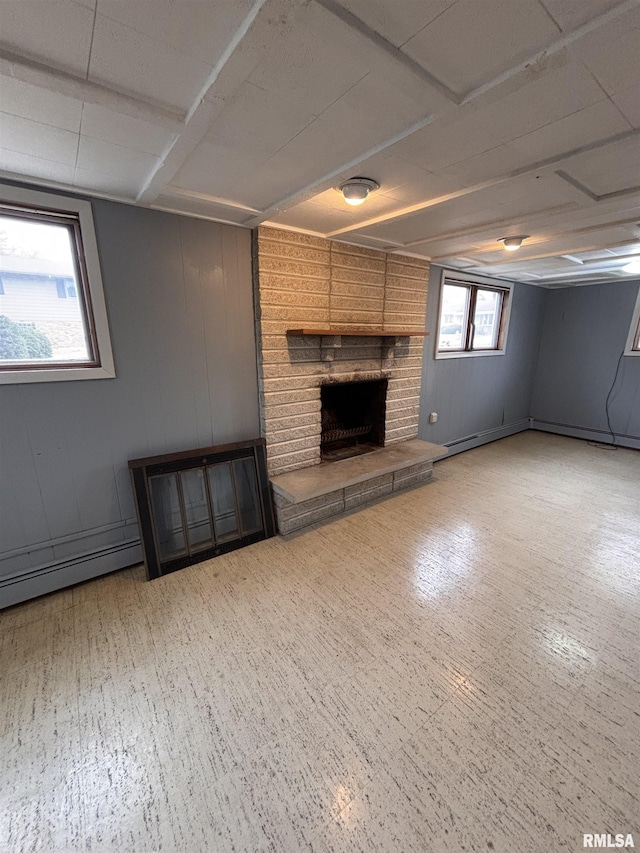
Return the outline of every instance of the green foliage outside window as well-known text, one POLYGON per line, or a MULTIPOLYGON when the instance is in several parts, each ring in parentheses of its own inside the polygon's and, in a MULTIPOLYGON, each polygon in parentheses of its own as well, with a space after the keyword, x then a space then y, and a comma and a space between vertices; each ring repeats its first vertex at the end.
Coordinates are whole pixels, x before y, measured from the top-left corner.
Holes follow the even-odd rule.
POLYGON ((11 320, 4 315, 0 315, 0 360, 16 361, 21 360, 31 360, 52 358, 52 345, 46 335, 36 329, 35 325, 30 323, 19 323, 11 320))

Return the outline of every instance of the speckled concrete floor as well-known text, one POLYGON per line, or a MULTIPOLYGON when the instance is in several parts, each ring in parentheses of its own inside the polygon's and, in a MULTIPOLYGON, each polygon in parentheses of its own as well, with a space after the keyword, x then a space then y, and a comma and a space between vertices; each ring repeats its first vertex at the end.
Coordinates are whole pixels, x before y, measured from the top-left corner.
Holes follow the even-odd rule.
POLYGON ((640 452, 600 450, 580 441, 528 432, 436 464, 433 482, 287 540, 278 537, 147 584, 140 568, 121 572, 4 612, 0 616, 0 847, 7 851, 83 851, 133 853, 152 851, 337 851, 496 851, 529 853, 582 850, 583 833, 632 833, 640 847, 640 452))

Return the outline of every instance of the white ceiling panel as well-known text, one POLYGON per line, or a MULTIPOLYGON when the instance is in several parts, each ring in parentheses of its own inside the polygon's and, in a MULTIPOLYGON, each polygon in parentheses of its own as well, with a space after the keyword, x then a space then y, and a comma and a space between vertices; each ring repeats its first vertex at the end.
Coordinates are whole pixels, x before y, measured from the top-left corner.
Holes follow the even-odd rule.
POLYGON ((617 18, 606 26, 596 30, 572 46, 571 51, 593 74, 609 95, 638 84, 640 77, 640 6, 617 18))
POLYGON ((539 0, 564 33, 571 32, 592 19, 605 13, 619 4, 621 0, 539 0))
POLYGON ((612 100, 620 111, 633 127, 640 128, 640 83, 613 95, 612 100))
MULTIPOLYGON (((525 79, 520 89, 510 90, 506 95, 487 104, 471 104, 437 121, 395 145, 389 151, 434 172, 465 160, 559 120, 603 99, 602 90, 586 69, 571 65, 565 65, 559 68, 553 66, 543 73, 525 79)), ((534 156, 533 163, 541 158, 534 156)))
POLYGON ((605 26, 589 34, 572 46, 571 51, 591 72, 609 95, 614 94, 637 84, 640 76, 640 6, 620 16, 605 26))
POLYGON ((21 152, 0 148, 0 171, 11 173, 29 178, 31 177, 49 182, 72 184, 74 173, 74 166, 28 155, 21 152))
POLYGON ((361 165, 365 173, 370 176, 381 184, 381 192, 392 195, 398 199, 404 199, 406 193, 418 185, 423 199, 440 194, 448 188, 450 182, 419 166, 384 152, 366 159, 361 165))
POLYGON ((467 186, 481 183, 490 179, 496 179, 505 174, 526 166, 531 162, 531 159, 508 144, 497 146, 472 157, 447 167, 441 171, 440 175, 447 175, 456 181, 457 186, 467 186))
POLYGON ((246 81, 239 89, 235 96, 223 109, 212 125, 205 138, 206 141, 248 154, 262 162, 275 153, 313 121, 316 117, 303 102, 292 104, 276 92, 267 91, 246 81))
POLYGON ((537 0, 459 0, 404 45, 403 50, 444 83, 458 93, 465 93, 492 79, 511 67, 517 65, 541 50, 559 37, 559 29, 537 0))
POLYGON ((76 188, 89 190, 97 193, 133 201, 137 194, 137 188, 133 186, 130 177, 122 174, 110 174, 106 172, 76 167, 73 182, 76 188))
POLYGON ((213 3, 199 0, 137 0, 98 0, 97 10, 100 15, 118 22, 149 37, 157 42, 165 44, 186 55, 213 66, 218 60, 253 4, 253 0, 233 0, 233 2, 213 3))
POLYGON ((112 86, 121 91, 135 94, 161 104, 166 104, 184 110, 189 109, 211 71, 211 66, 119 23, 98 14, 96 18, 89 72, 90 79, 112 86))
POLYGON ((217 197, 232 199, 241 204, 257 207, 254 203, 256 170, 261 158, 250 158, 245 154, 240 159, 232 146, 216 145, 206 141, 199 144, 193 153, 172 180, 172 185, 184 189, 197 191, 217 197))
POLYGON ((82 101, 54 93, 10 77, 0 76, 0 111, 74 132, 79 132, 82 112, 82 101))
POLYGON ((640 183, 640 137, 614 144, 607 141, 640 126, 640 3, 617 0, 205 0, 0 0, 0 45, 16 56, 0 55, 0 168, 7 174, 243 225, 267 221, 373 247, 398 246, 417 255, 522 279, 570 283, 590 267, 615 277, 626 247, 640 246, 640 194, 619 193, 640 183), (348 208, 334 186, 360 173, 381 183, 361 208, 348 208), (515 260, 496 245, 497 238, 512 232, 532 235, 515 260), (461 94, 481 86, 461 105, 422 68, 461 94), (594 252, 581 265, 561 255, 594 252), (593 150, 571 157, 571 151, 587 147, 593 150))
POLYGON ((82 76, 86 75, 90 53, 94 16, 91 10, 70 0, 5 0, 0 3, 0 39, 4 46, 62 69, 66 69, 82 76))
POLYGON ((371 28, 396 46, 399 47, 419 32, 447 9, 454 4, 457 0, 401 0, 394 0, 393 4, 385 0, 341 0, 341 5, 347 9, 371 28))
POLYGON ((609 138, 630 129, 631 125, 617 108, 608 98, 600 102, 513 140, 508 146, 526 155, 530 162, 538 161, 557 156, 565 152, 609 138))
POLYGON ((66 130, 5 113, 0 115, 0 147, 21 153, 73 166, 75 162, 78 142, 78 134, 66 130))
POLYGON ((86 103, 82 112, 82 120, 81 131, 82 135, 105 142, 137 150, 148 154, 161 155, 174 136, 170 131, 136 118, 119 114, 101 106, 86 103))
POLYGON ((580 155, 568 161, 563 167, 566 172, 597 195, 615 192, 640 185, 640 135, 598 150, 580 155))
POLYGON ((103 141, 83 136, 80 140, 77 159, 77 168, 121 176, 126 186, 133 191, 141 187, 150 171, 157 165, 157 158, 152 155, 103 141))
POLYGON ((363 41, 338 20, 316 4, 310 3, 298 16, 284 39, 267 48, 264 57, 250 75, 250 81, 259 87, 274 93, 296 105, 303 104, 316 115, 320 113, 345 93, 369 72, 369 50, 363 41))

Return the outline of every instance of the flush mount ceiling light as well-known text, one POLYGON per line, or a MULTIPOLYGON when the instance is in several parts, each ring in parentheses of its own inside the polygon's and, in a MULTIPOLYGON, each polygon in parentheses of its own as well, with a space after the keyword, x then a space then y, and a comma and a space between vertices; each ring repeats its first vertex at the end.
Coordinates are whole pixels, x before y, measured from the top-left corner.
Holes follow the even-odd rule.
POLYGON ((379 189, 379 184, 374 180, 363 177, 353 177, 341 184, 338 188, 342 193, 346 202, 353 206, 362 204, 371 192, 379 189))
POLYGON ((498 242, 502 242, 504 249, 510 251, 514 251, 520 248, 524 240, 528 239, 529 235, 517 235, 519 236, 514 236, 498 238, 498 242))

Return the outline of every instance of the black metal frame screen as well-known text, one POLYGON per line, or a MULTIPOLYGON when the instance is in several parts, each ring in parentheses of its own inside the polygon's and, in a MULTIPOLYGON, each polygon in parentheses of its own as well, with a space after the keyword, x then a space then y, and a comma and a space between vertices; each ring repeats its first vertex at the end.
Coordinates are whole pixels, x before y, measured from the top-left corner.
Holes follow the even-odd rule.
POLYGON ((129 461, 148 578, 154 578, 275 535, 275 524, 267 471, 264 438, 252 441, 223 445, 129 461))

